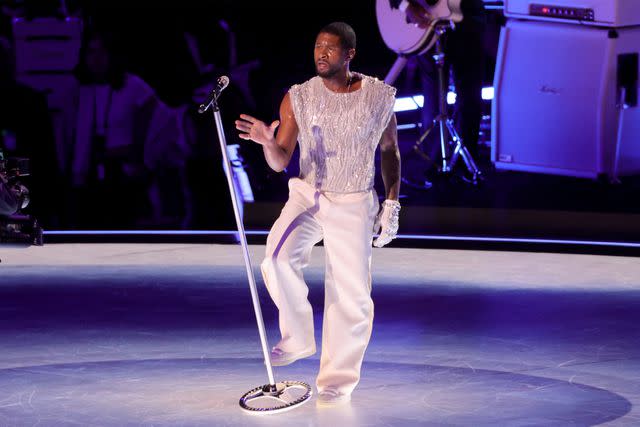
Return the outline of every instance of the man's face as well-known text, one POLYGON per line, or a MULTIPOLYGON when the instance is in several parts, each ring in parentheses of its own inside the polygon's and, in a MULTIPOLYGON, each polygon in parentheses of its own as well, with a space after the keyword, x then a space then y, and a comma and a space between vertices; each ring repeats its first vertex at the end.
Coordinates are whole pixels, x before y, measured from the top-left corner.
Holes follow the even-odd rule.
POLYGON ((327 33, 320 33, 316 39, 314 51, 314 59, 317 73, 320 77, 329 78, 335 75, 344 66, 349 62, 352 56, 354 49, 346 50, 341 45, 339 36, 327 33))

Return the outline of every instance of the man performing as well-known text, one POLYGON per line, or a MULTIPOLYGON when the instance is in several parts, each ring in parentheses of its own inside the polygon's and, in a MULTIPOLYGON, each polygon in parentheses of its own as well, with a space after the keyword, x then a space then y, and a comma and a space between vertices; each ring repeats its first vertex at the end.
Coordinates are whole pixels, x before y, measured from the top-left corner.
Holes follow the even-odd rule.
POLYGON ((261 265, 264 280, 271 297, 278 308, 281 339, 271 352, 272 365, 283 366, 316 353, 312 307, 307 299, 308 289, 303 279, 302 268, 306 266, 313 246, 323 239, 326 257, 325 299, 320 370, 317 379, 318 403, 328 405, 348 402, 352 391, 359 381, 362 360, 371 335, 373 315, 370 272, 374 228, 381 228, 380 235, 373 244, 382 247, 396 237, 399 210, 400 164, 394 111, 395 89, 372 77, 350 71, 349 65, 355 54, 356 36, 349 24, 337 22, 325 26, 316 37, 314 54, 317 76, 299 85, 294 85, 284 97, 280 106, 280 118, 269 125, 243 113, 235 123, 242 139, 252 140, 262 145, 266 161, 273 170, 282 171, 289 163, 297 141, 300 145, 300 177, 289 180, 289 198, 268 236, 265 259, 261 265), (386 195, 381 212, 374 186, 374 155, 378 144, 381 150, 381 166, 386 195))

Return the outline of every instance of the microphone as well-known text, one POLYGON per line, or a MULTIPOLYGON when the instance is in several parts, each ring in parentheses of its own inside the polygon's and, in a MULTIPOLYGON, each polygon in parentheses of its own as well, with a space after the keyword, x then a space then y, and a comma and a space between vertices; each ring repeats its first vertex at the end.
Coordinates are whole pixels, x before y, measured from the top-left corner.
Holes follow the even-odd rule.
POLYGON ((201 114, 207 111, 214 102, 216 102, 222 91, 228 86, 229 82, 229 78, 223 75, 218 78, 217 82, 215 87, 204 102, 199 106, 198 111, 201 114))

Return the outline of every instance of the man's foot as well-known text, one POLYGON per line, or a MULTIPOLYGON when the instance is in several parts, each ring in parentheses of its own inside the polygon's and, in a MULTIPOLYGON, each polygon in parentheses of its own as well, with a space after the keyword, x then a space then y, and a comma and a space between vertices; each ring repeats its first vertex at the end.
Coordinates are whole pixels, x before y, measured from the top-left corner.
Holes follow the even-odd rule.
POLYGON ((317 406, 335 406, 345 404, 351 401, 351 394, 346 394, 340 393, 334 390, 328 389, 319 393, 317 399, 317 406))
POLYGON ((272 366, 285 366, 290 364, 300 359, 304 358, 309 357, 315 354, 316 350, 315 348, 306 349, 298 352, 286 352, 280 349, 281 348, 274 347, 270 353, 270 357, 272 366))

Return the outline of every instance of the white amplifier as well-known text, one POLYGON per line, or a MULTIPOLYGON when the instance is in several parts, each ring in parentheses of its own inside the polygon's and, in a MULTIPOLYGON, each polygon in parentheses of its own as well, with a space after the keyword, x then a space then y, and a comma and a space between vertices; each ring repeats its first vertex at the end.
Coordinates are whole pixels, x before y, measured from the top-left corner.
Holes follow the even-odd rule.
POLYGON ((498 169, 503 169, 593 178, 604 175, 610 178, 640 173, 640 103, 638 99, 639 87, 640 26, 618 28, 596 27, 514 19, 509 19, 501 32, 494 83, 495 93, 492 106, 492 160, 498 169), (627 108, 619 108, 623 101, 627 108))
POLYGON ((511 18, 571 23, 586 25, 608 27, 624 27, 640 25, 640 0, 504 0, 504 15, 511 18))

